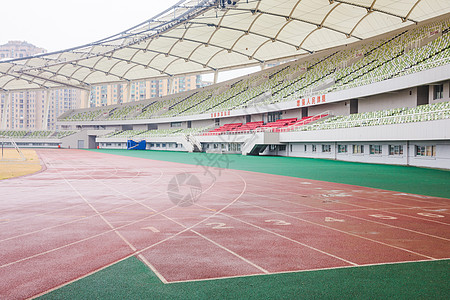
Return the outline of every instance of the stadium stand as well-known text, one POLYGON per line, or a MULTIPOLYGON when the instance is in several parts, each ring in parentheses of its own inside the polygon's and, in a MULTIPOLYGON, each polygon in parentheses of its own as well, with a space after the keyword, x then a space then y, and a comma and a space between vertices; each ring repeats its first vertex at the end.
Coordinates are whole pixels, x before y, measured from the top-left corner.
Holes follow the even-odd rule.
POLYGON ((206 113, 228 110, 249 105, 264 105, 283 102, 311 95, 319 91, 323 93, 341 90, 368 84, 424 70, 448 63, 450 55, 450 40, 448 32, 450 21, 446 20, 399 33, 387 40, 378 40, 369 42, 350 49, 345 48, 331 53, 323 57, 314 58, 307 61, 290 62, 279 67, 262 72, 237 81, 217 86, 212 89, 194 91, 184 96, 141 101, 121 107, 94 109, 82 112, 75 112, 62 120, 67 121, 114 120, 163 118, 206 113))
POLYGON ((12 137, 18 139, 61 139, 61 138, 69 136, 77 132, 75 131, 29 131, 17 130, 19 131, 13 130, 9 130, 5 131, 0 131, 0 136, 7 136, 12 137))

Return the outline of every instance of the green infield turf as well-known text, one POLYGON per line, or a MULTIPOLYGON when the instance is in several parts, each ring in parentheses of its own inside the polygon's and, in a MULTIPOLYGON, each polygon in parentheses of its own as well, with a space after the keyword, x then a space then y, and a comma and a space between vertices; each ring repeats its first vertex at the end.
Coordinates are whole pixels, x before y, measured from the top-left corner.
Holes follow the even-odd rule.
POLYGON ((338 269, 268 275, 235 278, 181 283, 164 284, 143 264, 137 259, 132 257, 94 274, 43 296, 39 299, 447 299, 450 294, 450 287, 448 283, 450 264, 449 260, 426 262, 408 263, 338 269))

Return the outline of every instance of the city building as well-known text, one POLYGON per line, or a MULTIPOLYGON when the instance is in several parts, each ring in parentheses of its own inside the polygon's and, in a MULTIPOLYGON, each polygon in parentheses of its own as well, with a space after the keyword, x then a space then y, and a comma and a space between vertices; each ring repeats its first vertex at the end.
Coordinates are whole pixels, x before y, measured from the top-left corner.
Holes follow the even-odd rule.
POLYGON ((45 49, 37 47, 25 41, 9 41, 8 43, 0 46, 0 59, 13 59, 26 57, 47 52, 45 49))
POLYGON ((210 85, 210 82, 203 81, 201 75, 190 75, 192 76, 177 77, 173 79, 172 87, 172 91, 170 91, 170 79, 150 80, 129 83, 130 91, 128 94, 128 83, 93 86, 90 97, 90 107, 96 107, 124 103, 133 102, 157 97, 161 97, 176 93, 193 90, 199 88, 210 85))
MULTIPOLYGON (((81 91, 76 89, 71 89, 67 88, 48 91, 48 110, 45 109, 46 99, 46 92, 42 91, 26 91, 0 94, 0 114, 2 129, 26 130, 57 129, 56 121, 57 117, 68 110, 80 108, 81 102, 81 91), (47 123, 43 122, 43 120, 47 114, 47 123)), ((28 57, 38 54, 47 52, 45 49, 37 47, 25 41, 9 41, 8 43, 0 46, 0 59, 4 60, 28 57)))

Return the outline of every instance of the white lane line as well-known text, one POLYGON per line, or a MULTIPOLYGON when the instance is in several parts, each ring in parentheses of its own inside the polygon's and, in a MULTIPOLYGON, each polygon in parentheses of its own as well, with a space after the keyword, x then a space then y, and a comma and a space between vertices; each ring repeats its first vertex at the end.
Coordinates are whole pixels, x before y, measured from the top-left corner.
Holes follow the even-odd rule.
POLYGON ((150 262, 141 254, 138 255, 138 256, 145 265, 147 265, 160 280, 162 282, 165 284, 169 283, 168 282, 150 262))
POLYGON ((146 227, 141 229, 147 229, 155 233, 159 233, 160 232, 157 228, 150 226, 152 227, 146 227))
POLYGON ((388 244, 362 236, 352 233, 348 232, 329 226, 314 222, 304 219, 286 214, 285 213, 266 208, 254 204, 246 203, 250 206, 256 207, 269 211, 271 211, 277 214, 283 215, 287 217, 293 218, 298 220, 304 222, 329 229, 346 234, 352 236, 370 241, 376 243, 392 248, 393 248, 414 254, 423 257, 427 258, 428 259, 435 260, 437 259, 427 255, 421 254, 411 250, 396 246, 388 244))
POLYGON ((222 249, 237 257, 242 260, 266 274, 269 274, 270 272, 259 266, 247 259, 241 256, 235 252, 227 248, 216 242, 201 234, 194 230, 192 230, 190 231, 201 237, 217 246, 222 249))
POLYGON ((65 286, 70 284, 87 277, 107 268, 125 260, 129 258, 134 255, 129 255, 125 257, 113 262, 99 268, 95 270, 78 277, 74 279, 47 290, 38 294, 34 295, 27 299, 35 299, 49 293, 59 289, 65 286))
MULTIPOLYGON (((276 196, 271 196, 255 194, 250 192, 249 194, 257 195, 261 197, 264 197, 272 199, 274 198, 284 202, 296 205, 313 209, 318 209, 325 212, 333 213, 345 216, 351 218, 362 220, 373 223, 406 231, 439 239, 443 240, 450 241, 450 239, 445 238, 414 230, 385 223, 375 221, 375 220, 366 219, 346 214, 339 212, 326 209, 319 208, 305 204, 301 204, 296 202, 285 200, 276 196)), ((412 218, 434 222, 439 222, 422 218, 411 217, 412 218)), ((371 210, 377 211, 386 212, 376 209, 371 210)), ((280 191, 272 188, 271 189, 275 191, 280 191)), ((403 215, 406 217, 410 217, 409 215, 403 215)), ((396 213, 392 214, 397 214, 401 215, 402 214, 396 213)), ((361 206, 361 208, 367 208, 362 206, 361 206)), ((357 204, 352 206, 358 206, 357 204)), ((284 192, 291 193, 286 191, 284 192)), ((253 184, 257 186, 259 185, 253 184)), ((263 186, 258 186, 261 187, 263 186)), ((266 188, 268 187, 263 187, 266 188)), ((444 224, 447 225, 449 224, 444 224)))
POLYGON ((315 251, 321 253, 339 260, 354 266, 357 266, 358 264, 330 253, 327 252, 314 247, 303 243, 299 241, 295 240, 273 231, 245 221, 239 218, 226 214, 227 213, 222 213, 223 216, 231 218, 238 221, 239 222, 249 225, 258 229, 269 233, 290 241, 315 251))
MULTIPOLYGON (((267 276, 274 275, 285 274, 300 273, 311 272, 324 271, 344 269, 363 268, 377 266, 391 265, 411 263, 415 263, 430 262, 430 260, 414 260, 412 261, 391 262, 385 263, 381 263, 365 264, 354 266, 344 266, 323 268, 305 269, 288 271, 272 272, 268 274, 257 274, 239 275, 227 276, 215 277, 200 279, 185 280, 171 281, 167 284, 198 282, 209 281, 227 279, 247 277, 267 276)), ((446 258, 435 260, 436 261, 442 261, 450 259, 450 258, 446 258)))

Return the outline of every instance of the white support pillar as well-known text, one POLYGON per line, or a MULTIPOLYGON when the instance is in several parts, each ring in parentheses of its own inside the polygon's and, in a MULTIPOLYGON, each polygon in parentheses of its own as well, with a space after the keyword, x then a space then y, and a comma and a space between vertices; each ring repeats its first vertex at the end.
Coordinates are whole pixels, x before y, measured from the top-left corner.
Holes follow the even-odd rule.
POLYGON ((42 125, 41 130, 47 130, 48 128, 49 109, 50 103, 49 98, 50 94, 50 90, 46 89, 48 90, 44 90, 44 112, 42 121, 42 125))
POLYGON ((266 63, 265 64, 264 62, 260 64, 260 68, 261 70, 265 70, 267 66, 266 63))
POLYGON ((172 76, 168 78, 169 82, 169 95, 173 94, 174 92, 174 77, 172 76))
POLYGON ((213 83, 216 84, 218 82, 219 72, 218 70, 215 70, 214 74, 214 78, 213 83))
POLYGON ((7 93, 5 96, 5 101, 3 106, 1 124, 1 128, 2 130, 6 130, 7 128, 7 124, 8 112, 11 101, 11 93, 7 93))
POLYGON ((131 101, 131 81, 128 81, 125 87, 125 99, 124 103, 132 102, 131 101))
POLYGON ((81 90, 81 100, 82 98, 81 108, 89 108, 90 106, 90 99, 92 91, 93 90, 86 91, 88 90, 81 90))

